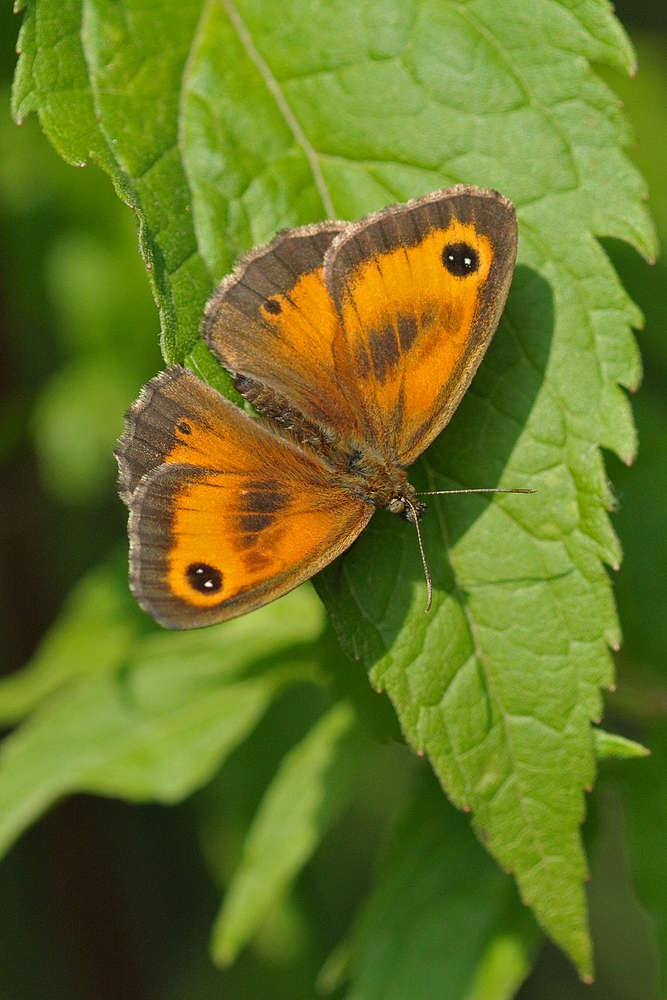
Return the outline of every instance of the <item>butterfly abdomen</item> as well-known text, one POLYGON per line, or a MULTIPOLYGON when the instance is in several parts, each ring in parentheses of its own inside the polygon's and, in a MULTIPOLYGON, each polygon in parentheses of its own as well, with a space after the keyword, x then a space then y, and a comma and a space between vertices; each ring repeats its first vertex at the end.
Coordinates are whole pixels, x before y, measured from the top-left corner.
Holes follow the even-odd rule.
POLYGON ((304 416, 288 399, 260 381, 238 373, 234 380, 234 385, 238 392, 262 415, 269 418, 286 431, 299 443, 319 452, 328 452, 336 443, 336 434, 304 416))

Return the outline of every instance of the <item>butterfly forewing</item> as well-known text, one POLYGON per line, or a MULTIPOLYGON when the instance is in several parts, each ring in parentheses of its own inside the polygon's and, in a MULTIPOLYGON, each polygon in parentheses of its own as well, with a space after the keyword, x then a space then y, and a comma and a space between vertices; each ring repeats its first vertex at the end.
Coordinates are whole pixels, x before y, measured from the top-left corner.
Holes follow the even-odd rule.
POLYGON ((384 210, 339 234, 325 257, 324 278, 340 315, 356 382, 360 387, 365 426, 375 447, 403 465, 410 465, 447 423, 471 381, 499 321, 511 283, 517 244, 516 220, 512 204, 495 192, 456 187, 413 203, 384 210))
POLYGON ((344 436, 359 438, 364 434, 359 420, 360 408, 357 389, 343 358, 334 359, 334 341, 342 338, 340 319, 323 280, 324 257, 332 241, 342 230, 344 224, 324 223, 300 228, 280 234, 266 247, 241 261, 231 276, 223 282, 208 304, 202 330, 204 338, 224 366, 235 375, 240 373, 258 381, 286 400, 309 419, 344 436))

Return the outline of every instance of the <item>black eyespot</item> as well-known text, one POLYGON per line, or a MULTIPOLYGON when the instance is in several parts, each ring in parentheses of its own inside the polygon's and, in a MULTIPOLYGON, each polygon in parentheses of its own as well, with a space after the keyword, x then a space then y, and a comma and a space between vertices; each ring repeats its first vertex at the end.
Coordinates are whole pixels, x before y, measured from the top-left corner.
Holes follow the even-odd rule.
POLYGON ((201 563, 190 564, 185 573, 186 577, 191 587, 197 591, 206 594, 214 594, 221 590, 223 581, 223 574, 217 569, 207 564, 201 563))
POLYGON ((192 433, 192 427, 185 421, 178 421, 177 428, 182 434, 189 435, 192 433))
POLYGON ((268 298, 264 304, 265 310, 270 313, 276 315, 282 312, 282 307, 279 301, 273 298, 268 298))
POLYGON ((480 265, 479 256, 476 250, 466 243, 455 243, 445 247, 442 254, 442 260, 445 267, 453 276, 460 277, 464 277, 474 273, 478 270, 480 265))

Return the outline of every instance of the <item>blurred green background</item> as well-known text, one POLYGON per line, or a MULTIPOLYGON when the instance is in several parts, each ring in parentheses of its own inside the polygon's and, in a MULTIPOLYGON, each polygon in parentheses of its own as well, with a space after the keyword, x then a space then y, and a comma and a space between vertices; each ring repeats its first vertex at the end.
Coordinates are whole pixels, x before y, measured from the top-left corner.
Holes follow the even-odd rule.
MULTIPOLYGON (((123 411, 160 366, 157 316, 139 254, 134 220, 99 169, 67 167, 42 136, 34 114, 18 129, 9 118, 9 93, 19 21, 4 4, 0 18, 0 379, 0 605, 3 623, 0 671, 7 673, 28 661, 75 581, 89 568, 123 550, 126 514, 115 493, 112 448, 121 428, 123 411)), ((310 997, 318 965, 344 930, 371 877, 372 860, 402 795, 378 784, 374 800, 352 810, 326 840, 300 882, 300 896, 311 930, 300 927, 298 915, 287 920, 280 957, 259 942, 226 974, 212 968, 205 949, 219 897, 201 856, 195 814, 206 810, 206 800, 172 809, 132 806, 82 795, 64 802, 20 840, 0 870, 0 996, 5 1000, 110 1000, 202 998, 310 997)), ((654 752, 647 762, 603 766, 585 831, 592 861, 591 904, 599 981, 584 988, 556 949, 547 944, 519 995, 522 999, 588 997, 592 1000, 650 1000, 658 995, 658 941, 667 930, 641 908, 633 891, 633 867, 638 873, 637 891, 648 906, 666 914, 667 741, 667 263, 649 266, 622 243, 604 242, 628 290, 645 314, 647 326, 638 334, 646 375, 634 402, 640 441, 639 457, 631 470, 607 455, 609 473, 619 502, 614 521, 626 558, 614 581, 626 643, 618 658, 619 690, 608 699, 607 728, 646 742, 654 752)), ((667 243, 667 7, 663 0, 625 0, 616 8, 637 46, 640 70, 634 81, 606 72, 635 126, 637 144, 631 154, 649 181, 653 211, 664 247, 667 243)), ((319 705, 280 700, 241 753, 247 765, 269 774, 277 759, 320 711, 319 705), (257 764, 267 743, 275 759, 257 764)), ((260 793, 248 788, 237 796, 240 814, 250 816, 260 793)))

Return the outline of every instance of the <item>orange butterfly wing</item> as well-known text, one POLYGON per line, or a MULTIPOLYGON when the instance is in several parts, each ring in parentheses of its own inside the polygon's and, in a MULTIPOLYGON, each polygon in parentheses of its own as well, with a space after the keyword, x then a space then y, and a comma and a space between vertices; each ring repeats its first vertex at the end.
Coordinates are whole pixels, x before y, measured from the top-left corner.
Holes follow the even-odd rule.
POLYGON ((325 258, 324 278, 340 316, 364 411, 364 421, 370 441, 383 453, 405 467, 413 462, 448 422, 469 385, 499 321, 511 283, 517 248, 516 218, 512 204, 496 192, 458 186, 411 203, 386 209, 348 228, 335 239, 325 258))
POLYGON ((448 422, 474 375, 500 319, 513 274, 517 245, 516 218, 512 204, 497 192, 458 186, 406 204, 385 209, 355 224, 324 224, 281 233, 269 246, 245 259, 216 292, 208 306, 202 334, 228 370, 250 376, 273 389, 304 415, 340 439, 357 442, 404 466, 411 464, 448 422), (462 275, 444 260, 450 250, 472 253, 475 267, 462 275))
POLYGON ((121 491, 130 508, 130 573, 132 589, 142 607, 168 628, 192 628, 220 622, 255 609, 287 592, 325 566, 350 545, 372 517, 373 508, 342 488, 320 460, 280 436, 265 422, 252 419, 185 369, 172 368, 150 381, 128 414, 126 430, 117 451, 121 473, 121 491))
POLYGON ((309 419, 321 427, 334 429, 339 436, 362 440, 365 432, 360 419, 362 408, 352 369, 348 359, 339 316, 323 279, 323 265, 327 249, 346 224, 322 223, 280 233, 270 244, 242 259, 230 276, 223 281, 208 303, 202 327, 202 335, 227 371, 255 379, 287 400, 309 419))

